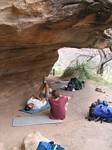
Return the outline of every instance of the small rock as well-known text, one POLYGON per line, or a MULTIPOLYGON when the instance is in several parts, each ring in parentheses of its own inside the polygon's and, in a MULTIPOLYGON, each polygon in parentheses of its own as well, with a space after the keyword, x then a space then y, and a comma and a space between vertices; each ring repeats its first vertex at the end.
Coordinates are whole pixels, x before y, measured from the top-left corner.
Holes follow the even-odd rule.
POLYGON ((36 150, 40 141, 50 141, 48 139, 44 137, 38 132, 33 132, 35 133, 31 133, 26 136, 23 141, 23 146, 25 150, 36 150))

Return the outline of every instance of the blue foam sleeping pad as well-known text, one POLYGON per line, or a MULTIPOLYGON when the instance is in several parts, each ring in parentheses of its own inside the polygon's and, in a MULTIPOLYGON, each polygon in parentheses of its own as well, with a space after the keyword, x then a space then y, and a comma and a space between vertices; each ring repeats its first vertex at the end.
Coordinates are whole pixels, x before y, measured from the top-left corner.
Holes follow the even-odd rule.
POLYGON ((25 108, 18 110, 20 111, 32 114, 33 113, 40 112, 50 109, 50 104, 48 102, 47 104, 40 108, 41 109, 37 108, 39 109, 29 110, 30 111, 23 109, 25 108))

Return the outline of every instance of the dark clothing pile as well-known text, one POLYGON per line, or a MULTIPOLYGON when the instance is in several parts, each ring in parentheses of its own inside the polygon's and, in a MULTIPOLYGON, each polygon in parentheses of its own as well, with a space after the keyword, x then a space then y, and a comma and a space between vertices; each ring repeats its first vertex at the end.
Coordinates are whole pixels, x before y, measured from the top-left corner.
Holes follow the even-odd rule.
POLYGON ((85 84, 85 81, 81 81, 76 78, 71 78, 71 79, 68 84, 66 88, 66 90, 71 91, 79 90, 83 88, 85 84))

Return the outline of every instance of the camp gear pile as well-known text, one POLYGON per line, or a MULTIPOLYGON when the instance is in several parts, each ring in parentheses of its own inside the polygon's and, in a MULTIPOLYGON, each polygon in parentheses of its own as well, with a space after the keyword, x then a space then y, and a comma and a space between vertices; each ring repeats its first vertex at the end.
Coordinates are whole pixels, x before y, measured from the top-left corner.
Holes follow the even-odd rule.
POLYGON ((111 106, 108 102, 104 101, 97 100, 97 102, 91 104, 90 108, 89 109, 88 119, 89 121, 93 120, 98 121, 100 120, 102 122, 103 121, 108 122, 112 122, 112 104, 111 106))
POLYGON ((66 90, 71 91, 79 90, 82 89, 85 83, 84 81, 81 81, 76 78, 71 78, 71 79, 68 84, 66 88, 66 90))

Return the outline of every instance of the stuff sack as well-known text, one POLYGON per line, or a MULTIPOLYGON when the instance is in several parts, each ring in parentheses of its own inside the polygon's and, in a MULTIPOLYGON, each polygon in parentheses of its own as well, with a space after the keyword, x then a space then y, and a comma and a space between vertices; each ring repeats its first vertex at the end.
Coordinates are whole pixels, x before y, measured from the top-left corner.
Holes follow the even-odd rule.
POLYGON ((64 149, 61 145, 55 144, 53 143, 55 142, 47 142, 41 141, 38 146, 37 150, 64 150, 64 149))
POLYGON ((107 122, 112 122, 112 106, 107 103, 106 101, 100 102, 97 101, 97 102, 91 104, 89 111, 88 119, 89 121, 94 120, 98 120, 96 119, 107 122))

